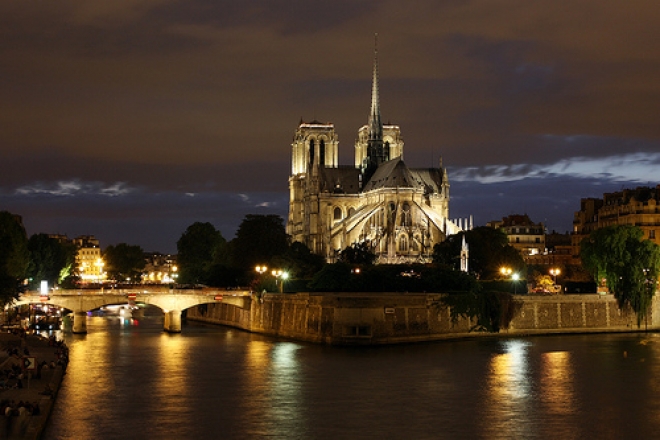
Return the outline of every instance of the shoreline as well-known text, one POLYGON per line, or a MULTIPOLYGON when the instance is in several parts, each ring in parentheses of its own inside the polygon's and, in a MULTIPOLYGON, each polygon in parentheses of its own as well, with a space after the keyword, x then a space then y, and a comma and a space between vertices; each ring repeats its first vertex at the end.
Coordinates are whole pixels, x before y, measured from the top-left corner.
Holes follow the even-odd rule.
POLYGON ((68 349, 63 341, 58 341, 33 334, 1 332, 0 337, 0 345, 2 349, 0 367, 3 385, 0 389, 0 405, 4 411, 0 416, 0 438, 15 439, 39 439, 47 424, 65 373, 68 360, 68 349))
POLYGON ((474 332, 475 318, 463 315, 453 317, 450 308, 441 302, 442 294, 430 293, 399 293, 328 292, 324 293, 268 294, 251 298, 241 306, 223 302, 187 308, 186 320, 224 325, 255 333, 327 345, 372 346, 467 338, 477 338, 495 334, 501 337, 552 334, 628 333, 660 330, 660 299, 654 298, 647 320, 637 327, 635 313, 628 308, 620 309, 613 295, 596 295, 520 296, 510 303, 498 333, 474 332))

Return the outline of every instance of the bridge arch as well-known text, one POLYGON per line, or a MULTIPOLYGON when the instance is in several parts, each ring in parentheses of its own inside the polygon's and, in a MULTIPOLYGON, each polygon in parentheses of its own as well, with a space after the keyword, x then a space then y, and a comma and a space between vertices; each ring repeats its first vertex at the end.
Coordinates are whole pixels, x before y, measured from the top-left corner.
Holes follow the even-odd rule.
POLYGON ((53 292, 47 297, 41 296, 36 292, 29 292, 23 295, 11 305, 15 306, 36 303, 48 304, 64 308, 72 311, 74 316, 73 325, 73 333, 87 333, 86 324, 87 312, 109 305, 126 303, 132 301, 159 307, 164 312, 164 330, 173 333, 181 333, 181 314, 183 310, 202 304, 217 303, 222 302, 249 309, 251 302, 251 292, 238 290, 229 291, 216 289, 170 289, 166 287, 157 287, 138 289, 88 289, 58 290, 53 292))

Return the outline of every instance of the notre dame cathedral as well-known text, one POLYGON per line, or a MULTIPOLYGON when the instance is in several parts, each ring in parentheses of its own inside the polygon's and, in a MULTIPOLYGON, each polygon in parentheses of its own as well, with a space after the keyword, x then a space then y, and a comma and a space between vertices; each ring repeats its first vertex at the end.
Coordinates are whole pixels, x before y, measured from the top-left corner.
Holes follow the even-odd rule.
POLYGON ((315 253, 324 256, 328 262, 335 262, 340 251, 355 243, 368 243, 377 256, 377 263, 396 263, 429 262, 432 256, 433 246, 461 230, 461 226, 449 220, 449 180, 440 160, 440 168, 411 169, 403 162, 404 146, 399 125, 383 125, 380 112, 377 55, 376 51, 373 69, 371 109, 367 124, 359 128, 355 148, 355 166, 342 166, 338 164, 338 139, 332 123, 306 122, 301 121, 295 133, 292 145, 292 171, 289 179, 290 201, 287 231, 293 241, 304 243, 315 253))

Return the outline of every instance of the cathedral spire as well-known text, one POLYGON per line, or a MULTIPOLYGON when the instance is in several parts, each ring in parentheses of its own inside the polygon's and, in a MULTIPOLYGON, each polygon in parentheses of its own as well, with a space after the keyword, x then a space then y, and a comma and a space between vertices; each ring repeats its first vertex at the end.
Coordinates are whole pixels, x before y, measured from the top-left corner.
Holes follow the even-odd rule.
POLYGON ((383 130, 380 111, 379 98, 378 67, 377 34, 375 34, 374 60, 373 69, 372 88, 371 111, 369 117, 369 141, 382 141, 382 134, 383 130))
POLYGON ((379 100, 378 73, 378 69, 377 34, 375 34, 374 60, 373 71, 371 109, 368 122, 367 166, 366 173, 367 181, 378 166, 389 159, 389 154, 385 151, 383 143, 383 126, 381 118, 379 100))

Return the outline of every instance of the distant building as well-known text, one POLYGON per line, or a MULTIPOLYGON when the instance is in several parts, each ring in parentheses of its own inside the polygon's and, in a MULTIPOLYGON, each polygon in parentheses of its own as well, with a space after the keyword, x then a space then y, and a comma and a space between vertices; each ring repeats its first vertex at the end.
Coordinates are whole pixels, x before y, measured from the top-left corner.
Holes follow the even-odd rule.
POLYGON ((602 199, 594 198, 586 198, 581 200, 580 211, 575 212, 573 221, 572 248, 573 255, 579 255, 580 242, 594 230, 613 225, 633 225, 642 229, 644 239, 648 239, 660 245, 660 185, 653 187, 638 187, 634 189, 627 189, 617 192, 604 194, 602 199))
POLYGON ((515 248, 521 255, 525 259, 531 256, 539 255, 545 253, 546 249, 545 240, 545 228, 543 223, 534 223, 527 214, 521 215, 515 214, 504 218, 500 221, 492 221, 487 223, 487 226, 501 230, 508 236, 508 244, 515 248))
POLYGON ((545 244, 546 248, 544 252, 526 257, 526 263, 530 265, 554 267, 581 266, 580 260, 575 258, 572 253, 571 239, 571 235, 567 233, 561 234, 554 231, 545 235, 545 244))
POLYGON ((77 251, 75 259, 77 272, 83 282, 100 282, 104 280, 106 276, 104 269, 104 263, 101 257, 101 253, 99 240, 90 234, 72 239, 72 243, 77 246, 77 251))
POLYGON ((152 253, 145 253, 145 260, 146 264, 143 272, 142 282, 146 284, 163 284, 174 283, 178 277, 178 268, 176 264, 176 255, 164 254, 157 252, 152 253))

